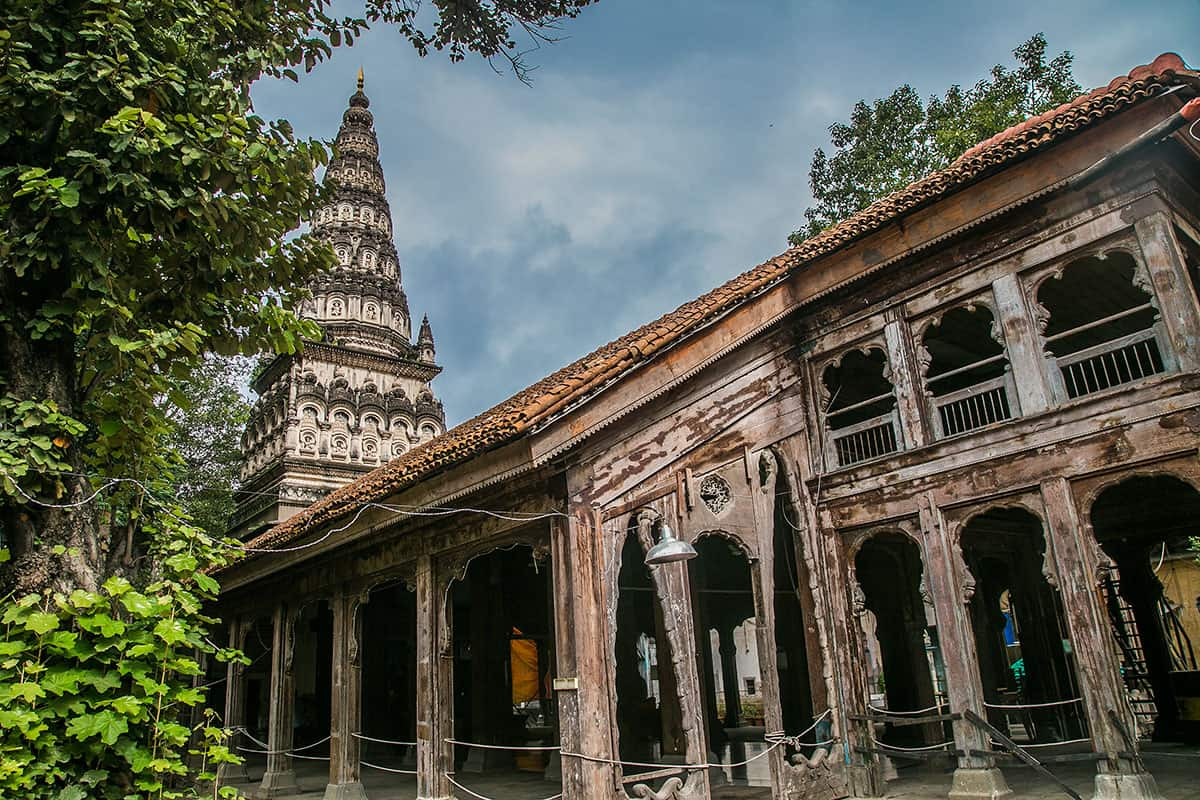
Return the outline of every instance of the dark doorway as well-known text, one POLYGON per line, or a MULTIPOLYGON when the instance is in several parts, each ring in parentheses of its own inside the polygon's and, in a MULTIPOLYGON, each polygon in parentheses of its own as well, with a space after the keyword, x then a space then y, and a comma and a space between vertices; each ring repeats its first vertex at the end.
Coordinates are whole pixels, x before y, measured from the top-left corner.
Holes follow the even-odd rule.
POLYGON ((402 584, 392 584, 371 591, 368 602, 361 608, 362 620, 360 652, 361 674, 361 760, 386 768, 414 770, 416 766, 416 595, 402 584))
POLYGON ((1200 678, 1194 645, 1180 621, 1180 600, 1168 597, 1158 575, 1169 556, 1189 553, 1189 540, 1200 532, 1200 492, 1182 480, 1168 476, 1138 476, 1122 482, 1102 492, 1091 508, 1091 520, 1097 540, 1116 566, 1101 583, 1108 614, 1121 653, 1123 678, 1139 721, 1139 732, 1158 741, 1200 741, 1200 722, 1181 714, 1181 703, 1200 703, 1200 678))
MULTIPOLYGON (((686 755, 686 745, 671 648, 662 609, 639 536, 636 521, 631 521, 622 549, 618 583, 615 655, 619 753, 622 761, 640 763, 683 763, 686 755)), ((654 768, 629 765, 623 767, 623 774, 634 775, 654 768)))
MULTIPOLYGON (((694 544, 699 555, 688 563, 698 667, 701 687, 707 748, 710 762, 732 765, 722 771, 725 779, 735 785, 771 785, 765 758, 753 762, 754 770, 742 762, 763 751, 765 733, 758 651, 758 624, 750 564, 743 550, 729 539, 714 535, 703 538, 694 544)), ((713 771, 709 780, 719 781, 721 777, 713 771)))
POLYGON ((791 500, 786 492, 776 497, 773 540, 773 582, 775 622, 774 639, 779 696, 783 733, 792 736, 811 729, 804 741, 821 742, 831 737, 828 722, 812 730, 815 714, 814 687, 821 685, 819 651, 819 641, 815 638, 814 617, 807 564, 799 555, 802 551, 796 527, 791 520, 791 500), (816 643, 813 651, 818 657, 809 661, 810 643, 816 643))
POLYGON ((333 626, 332 609, 327 599, 318 599, 300 608, 296 621, 293 667, 294 672, 293 751, 307 757, 328 756, 328 742, 316 744, 328 737, 331 729, 332 660, 333 656, 332 630, 333 626))
POLYGON ((1061 602, 1043 573, 1046 544, 1040 519, 1024 509, 993 509, 972 518, 962 531, 961 544, 964 559, 975 580, 975 590, 968 608, 990 722, 1019 742, 1038 743, 1061 742, 1084 738, 1088 733, 1061 602))
MULTIPOLYGON (((946 703, 943 687, 944 673, 932 605, 925 598, 922 578, 923 567, 920 549, 915 542, 900 533, 880 533, 864 542, 855 559, 856 572, 865 604, 864 627, 870 671, 871 706, 893 713, 933 713, 946 703)), ((877 732, 880 741, 895 746, 925 745, 950 739, 947 723, 896 724, 889 720, 877 732)))
POLYGON ((541 779, 560 781, 559 764, 553 752, 559 740, 556 704, 551 688, 555 650, 552 616, 550 560, 528 546, 522 545, 477 557, 470 562, 463 579, 453 582, 450 592, 454 654, 454 739, 464 743, 455 746, 455 779, 470 787, 471 773, 503 773, 529 779, 523 791, 542 792, 541 779))

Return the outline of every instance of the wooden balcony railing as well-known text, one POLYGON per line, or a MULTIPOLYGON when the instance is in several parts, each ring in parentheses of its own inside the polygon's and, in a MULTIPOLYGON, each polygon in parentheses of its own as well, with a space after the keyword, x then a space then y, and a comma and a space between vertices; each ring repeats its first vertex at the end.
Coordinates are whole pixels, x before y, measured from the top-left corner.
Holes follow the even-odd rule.
POLYGON ((1073 399, 1164 372, 1165 366, 1156 330, 1148 329, 1078 351, 1069 355, 1057 358, 1063 389, 1068 398, 1073 399))
POLYGON ((1007 374, 934 398, 933 403, 937 412, 935 420, 938 427, 937 434, 939 438, 950 437, 1012 418, 1015 404, 1011 401, 1014 395, 1010 375, 1007 374))
POLYGON ((898 426, 897 413, 893 410, 886 414, 829 432, 836 467, 844 467, 899 451, 897 432, 898 426))

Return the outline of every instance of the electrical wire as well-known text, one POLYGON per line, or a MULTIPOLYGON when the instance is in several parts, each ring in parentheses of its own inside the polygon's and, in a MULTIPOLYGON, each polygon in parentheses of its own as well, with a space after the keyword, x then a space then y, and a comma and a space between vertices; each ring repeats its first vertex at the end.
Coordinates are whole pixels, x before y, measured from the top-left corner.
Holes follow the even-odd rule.
MULTIPOLYGON (((368 502, 360 505, 350 521, 338 527, 329 529, 317 539, 296 546, 259 548, 236 544, 204 533, 200 534, 213 545, 240 552, 255 554, 283 554, 301 551, 323 544, 336 534, 350 529, 367 510, 374 509, 385 511, 400 517, 444 517, 462 513, 477 514, 512 522, 531 522, 549 518, 568 517, 566 513, 556 510, 534 511, 499 511, 484 509, 457 507, 421 506, 406 507, 398 504, 368 502)), ((192 524, 176 514, 142 482, 133 478, 110 478, 85 499, 69 503, 49 503, 31 496, 20 487, 8 472, 0 469, 0 473, 12 480, 17 493, 29 502, 44 508, 71 509, 93 502, 104 492, 114 486, 127 483, 135 485, 141 489, 147 498, 169 516, 184 524, 192 524)))

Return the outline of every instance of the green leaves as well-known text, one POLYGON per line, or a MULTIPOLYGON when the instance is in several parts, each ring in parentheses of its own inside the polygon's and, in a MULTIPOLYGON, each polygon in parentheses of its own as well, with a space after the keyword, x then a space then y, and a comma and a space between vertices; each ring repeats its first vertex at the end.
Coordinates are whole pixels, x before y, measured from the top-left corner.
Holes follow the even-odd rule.
POLYGON ((204 707, 207 689, 195 683, 205 673, 194 655, 204 653, 216 663, 245 658, 240 653, 215 647, 201 603, 219 588, 211 577, 196 581, 196 571, 208 568, 219 556, 195 530, 176 522, 162 549, 150 555, 155 562, 172 565, 161 580, 138 586, 125 577, 111 576, 96 593, 78 589, 66 594, 31 594, 5 603, 0 625, 0 795, 45 800, 79 797, 101 800, 185 796, 168 788, 167 776, 187 774, 185 749, 197 749, 214 763, 238 762, 225 746, 225 735, 210 716, 194 734, 183 722, 192 709, 204 707))
POLYGON ((125 719, 113 711, 106 710, 93 714, 88 714, 77 716, 68 721, 66 730, 68 735, 80 740, 92 737, 97 737, 106 745, 114 745, 120 736, 128 731, 128 724, 125 719))
POLYGON ((970 147, 1027 118, 1053 108, 1077 95, 1081 89, 1072 76, 1072 55, 1067 51, 1047 62, 1045 37, 1038 33, 1013 51, 1019 66, 1012 70, 998 64, 987 77, 966 90, 952 85, 943 97, 931 96, 925 104, 913 86, 903 85, 888 96, 869 104, 860 100, 853 108, 848 123, 835 123, 830 129, 833 154, 817 149, 808 175, 816 205, 804 211, 806 225, 789 236, 789 242, 796 245, 874 202, 949 164, 970 147))
POLYGON ((39 635, 46 633, 57 628, 59 620, 55 614, 40 612, 36 612, 29 615, 24 621, 25 628, 39 635))

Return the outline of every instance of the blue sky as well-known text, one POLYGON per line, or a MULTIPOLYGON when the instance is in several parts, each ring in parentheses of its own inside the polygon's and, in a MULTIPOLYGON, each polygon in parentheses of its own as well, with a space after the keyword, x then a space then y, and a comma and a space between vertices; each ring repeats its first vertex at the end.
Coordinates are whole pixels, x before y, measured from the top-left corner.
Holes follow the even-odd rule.
MULTIPOLYGON (((454 65, 436 52, 423 60, 390 28, 376 29, 296 83, 261 81, 252 92, 260 115, 289 119, 300 135, 332 139, 361 64, 380 142, 404 280, 414 318, 429 313, 444 371, 433 384, 455 425, 576 358, 782 251, 810 199, 806 177, 813 148, 827 145, 827 128, 861 98, 874 99, 907 82, 926 95, 980 79, 994 63, 1011 63, 1010 49, 1041 30, 1053 51, 1072 50, 1079 82, 1091 89, 1169 49, 1199 64, 1200 4, 1193 0, 1159 0, 1155 3, 1009 0, 996 2, 786 2, 710 0, 603 0, 563 27, 564 40, 527 55, 535 78, 531 88, 475 59, 454 65)), ((338 8, 357 14, 351 2, 338 8)))

